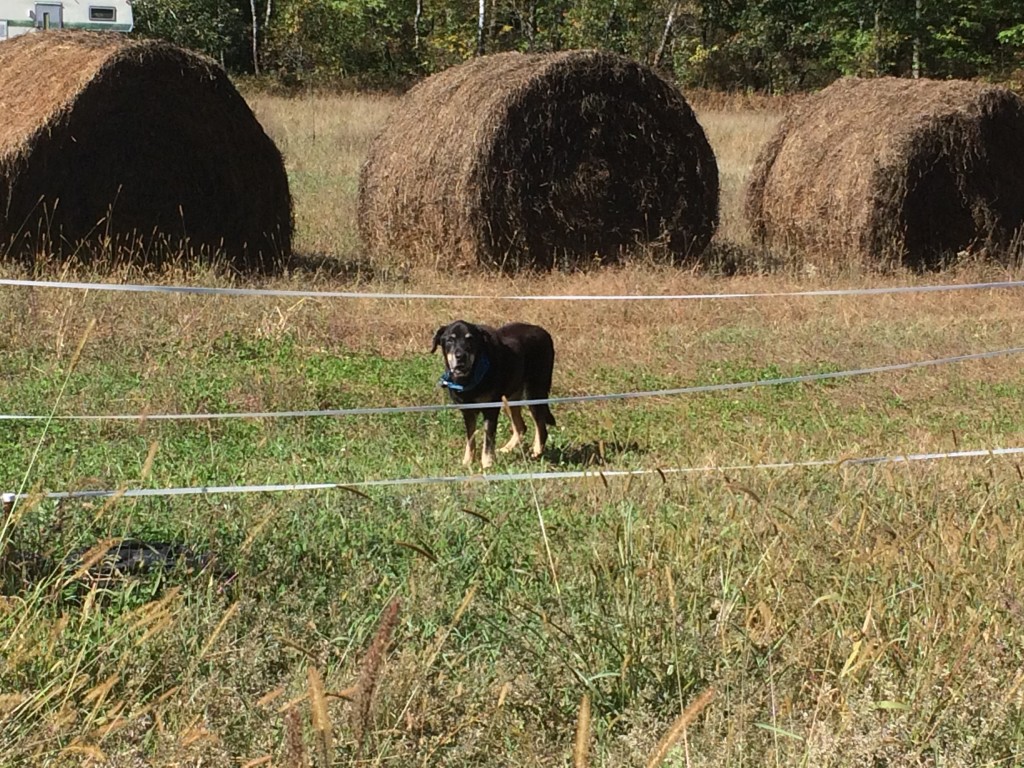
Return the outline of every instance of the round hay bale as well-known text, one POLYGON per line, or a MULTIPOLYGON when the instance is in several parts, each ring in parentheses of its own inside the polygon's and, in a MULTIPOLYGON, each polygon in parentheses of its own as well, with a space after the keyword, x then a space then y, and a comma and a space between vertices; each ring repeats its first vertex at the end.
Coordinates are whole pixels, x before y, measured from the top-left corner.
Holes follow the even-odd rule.
POLYGON ((755 239, 768 246, 878 264, 901 264, 917 269, 938 267, 962 251, 1005 247, 1024 222, 1024 101, 1005 88, 962 81, 844 78, 798 104, 787 115, 756 161, 746 191, 745 208, 755 239))
POLYGON ((0 254, 31 259, 37 251, 81 257, 99 248, 146 263, 184 252, 186 259, 224 257, 238 270, 269 269, 280 265, 290 252, 292 225, 291 199, 281 154, 217 63, 163 42, 132 39, 116 33, 51 31, 21 36, 0 44, 0 254))
POLYGON ((475 59, 425 79, 406 95, 372 145, 360 178, 359 225, 364 242, 373 253, 398 253, 453 265, 482 265, 508 270, 565 266, 597 258, 614 262, 633 244, 657 242, 673 261, 699 256, 710 240, 718 223, 719 184, 715 156, 693 112, 679 91, 648 68, 620 56, 592 51, 574 51, 551 54, 504 53, 475 59))

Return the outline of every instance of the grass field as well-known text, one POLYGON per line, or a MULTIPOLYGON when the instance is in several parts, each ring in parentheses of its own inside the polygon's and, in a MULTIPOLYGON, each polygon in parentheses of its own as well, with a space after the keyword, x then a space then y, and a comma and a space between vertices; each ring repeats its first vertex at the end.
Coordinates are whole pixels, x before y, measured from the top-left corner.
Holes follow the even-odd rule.
MULTIPOLYGON (((560 481, 496 482, 283 493, 18 502, 0 539, 0 765, 217 766, 1011 766, 1024 754, 1023 470, 1013 456, 857 467, 842 458, 1024 445, 1024 374, 1014 354, 986 360, 835 380, 685 396, 554 406, 558 423, 543 461, 501 457, 498 472, 696 467, 697 473, 560 481), (216 558, 214 565, 91 584, 61 564, 67 553, 123 536, 176 543, 216 558), (817 468, 727 469, 737 465, 835 460, 817 468)), ((658 303, 350 300, 135 295, 0 287, 0 412, 47 415, 291 410, 441 403, 439 360, 427 354, 435 327, 458 317, 494 323, 516 318, 548 326, 558 344, 554 396, 646 390, 822 373, 1016 347, 1024 329, 1019 290, 658 303)), ((333 482, 462 474, 461 418, 444 414, 178 422, 0 421, 0 491, 36 491, 333 482)), ((358 163, 393 101, 365 96, 276 97, 253 94, 250 102, 287 157, 303 267, 266 283, 272 287, 497 294, 758 292, 1005 279, 1017 271, 967 263, 940 275, 874 274, 821 259, 732 276, 639 264, 588 273, 508 277, 434 274, 404 263, 366 261, 354 233, 358 163)), ((723 181, 722 252, 753 253, 739 209, 743 179, 778 115, 770 110, 710 103, 697 110, 718 155, 723 181)), ((208 269, 147 275, 120 270, 115 279, 224 286, 229 278, 208 269)), ((43 277, 109 278, 93 270, 52 268, 43 277)))

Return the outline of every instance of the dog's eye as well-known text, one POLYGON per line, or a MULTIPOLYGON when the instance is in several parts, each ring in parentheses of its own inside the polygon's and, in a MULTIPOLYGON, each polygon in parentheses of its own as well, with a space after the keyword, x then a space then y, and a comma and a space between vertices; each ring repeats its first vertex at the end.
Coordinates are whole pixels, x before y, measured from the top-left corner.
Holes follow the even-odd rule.
POLYGON ((471 334, 467 334, 469 333, 465 334, 463 338, 466 340, 472 339, 471 338, 471 334))

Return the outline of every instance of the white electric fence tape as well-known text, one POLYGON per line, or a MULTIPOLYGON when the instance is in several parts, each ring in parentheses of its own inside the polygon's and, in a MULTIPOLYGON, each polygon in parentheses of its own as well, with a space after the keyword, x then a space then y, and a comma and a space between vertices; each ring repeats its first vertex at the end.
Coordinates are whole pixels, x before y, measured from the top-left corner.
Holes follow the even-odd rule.
POLYGON ((923 453, 807 461, 658 469, 616 470, 590 470, 397 478, 355 481, 351 482, 207 486, 143 489, 95 490, 11 494, 17 498, 79 499, 192 496, 199 495, 292 492, 338 489, 351 489, 493 482, 528 482, 593 478, 600 479, 657 475, 662 476, 699 473, 778 470, 829 467, 842 467, 925 462, 942 460, 1017 455, 1024 454, 1024 446, 992 449, 964 450, 941 453, 923 453))
POLYGON ((467 301, 523 301, 556 302, 604 301, 610 302, 653 301, 671 301, 860 296, 947 292, 954 291, 1007 289, 1024 287, 1024 280, 889 287, 729 293, 589 295, 585 294, 531 295, 440 294, 420 293, 342 291, 322 291, 275 289, 101 283, 12 279, 0 279, 0 286, 72 290, 216 296, 253 296, 332 299, 467 301))
MULTIPOLYGON (((667 389, 509 401, 508 405, 564 404, 674 396, 691 394, 741 390, 759 387, 812 382, 937 366, 1024 353, 1024 346, 934 359, 847 370, 741 382, 699 385, 667 389)), ((502 407, 502 402, 399 406, 257 412, 196 413, 62 415, 16 414, 0 414, 0 422, 7 421, 199 421, 234 419, 271 419, 301 417, 330 417, 427 413, 442 411, 502 407)))
MULTIPOLYGON (((814 461, 662 469, 542 472, 501 474, 396 478, 336 483, 207 486, 152 489, 90 490, 43 493, 44 499, 81 499, 119 497, 141 497, 309 491, 342 488, 360 488, 488 482, 521 482, 714 472, 874 465, 1024 454, 1024 447, 990 449, 814 461)), ((0 279, 0 286, 164 294, 392 300, 569 301, 668 301, 885 295, 1024 288, 1024 280, 960 284, 768 292, 653 295, 473 295, 198 287, 0 279)), ((733 383, 704 385, 658 390, 513 401, 509 405, 575 403, 739 390, 755 387, 811 382, 986 359, 1024 352, 1024 346, 929 360, 824 373, 733 383)), ((86 421, 196 420, 397 414, 502 406, 496 403, 407 406, 265 412, 53 416, 0 414, 0 421, 75 420, 86 421)), ((32 493, 3 494, 3 502, 39 496, 32 493)))

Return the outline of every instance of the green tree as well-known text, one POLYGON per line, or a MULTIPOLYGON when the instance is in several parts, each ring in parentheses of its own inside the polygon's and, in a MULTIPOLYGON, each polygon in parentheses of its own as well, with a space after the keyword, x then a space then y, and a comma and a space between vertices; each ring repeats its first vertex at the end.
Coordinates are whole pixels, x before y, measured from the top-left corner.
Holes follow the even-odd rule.
POLYGON ((1012 30, 1024 19, 1024 9, 1018 4, 1012 4, 1002 0, 921 0, 922 53, 926 75, 946 77, 972 77, 985 74, 995 75, 1006 72, 1014 60, 1013 46, 1002 41, 1013 40, 1012 30))
POLYGON ((588 47, 614 51, 671 71, 683 84, 715 88, 788 91, 818 87, 843 74, 951 77, 1006 76, 1024 65, 1024 21, 1018 0, 576 0, 484 0, 482 37, 477 37, 481 0, 135 0, 136 24, 140 34, 161 37, 216 57, 233 71, 252 71, 256 65, 295 80, 310 76, 374 83, 401 82, 456 64, 477 54, 479 42, 487 54, 506 50, 543 51, 588 47))
POLYGON ((220 0, 135 0, 132 7, 136 33, 142 36, 162 39, 216 58, 232 71, 247 71, 251 66, 247 20, 248 13, 243 9, 249 7, 220 0))

